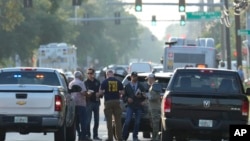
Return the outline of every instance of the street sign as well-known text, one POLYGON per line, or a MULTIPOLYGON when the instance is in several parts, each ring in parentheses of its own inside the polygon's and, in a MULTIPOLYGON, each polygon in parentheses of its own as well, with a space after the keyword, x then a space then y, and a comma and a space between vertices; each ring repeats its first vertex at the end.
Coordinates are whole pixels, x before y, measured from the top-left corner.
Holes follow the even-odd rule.
POLYGON ((217 11, 213 12, 186 12, 186 19, 189 20, 195 20, 204 19, 208 20, 213 19, 217 19, 221 18, 221 12, 217 11))
POLYGON ((250 30, 240 29, 237 31, 237 35, 250 35, 250 30))

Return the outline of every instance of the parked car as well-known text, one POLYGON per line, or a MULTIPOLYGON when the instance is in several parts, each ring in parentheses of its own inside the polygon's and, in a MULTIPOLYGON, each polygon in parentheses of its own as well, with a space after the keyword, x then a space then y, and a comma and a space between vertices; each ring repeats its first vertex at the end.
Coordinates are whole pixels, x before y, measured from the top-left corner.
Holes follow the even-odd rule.
POLYGON ((75 103, 72 96, 70 95, 70 91, 68 88, 68 84, 64 73, 58 71, 58 70, 50 68, 28 67, 14 67, 12 68, 4 68, 0 69, 0 137, 0 141, 4 141, 6 137, 6 132, 19 132, 20 134, 24 134, 35 133, 40 132, 45 134, 49 132, 54 132, 54 141, 74 141, 76 137, 75 124, 75 103))
MULTIPOLYGON (((145 105, 143 115, 142 115, 140 127, 139 132, 142 132, 144 138, 150 138, 152 130, 150 117, 148 113, 148 105, 145 105)), ((162 72, 160 73, 155 73, 155 77, 157 82, 162 86, 162 91, 161 95, 163 95, 168 85, 168 83, 172 75, 172 73, 170 72, 162 72)), ((138 73, 138 81, 147 87, 146 86, 147 81, 146 78, 150 73, 138 73)), ((121 98, 120 103, 121 101, 122 113, 122 124, 124 123, 126 115, 126 104, 121 98)), ((131 79, 130 74, 128 74, 123 80, 122 82, 124 86, 129 83, 131 79)), ((133 132, 133 128, 134 118, 132 118, 131 123, 129 127, 129 132, 133 132)))
POLYGON ((240 77, 236 71, 211 68, 180 68, 175 70, 163 97, 161 107, 161 141, 168 141, 207 140, 215 141, 228 140, 230 135, 230 125, 245 125, 249 124, 249 104, 250 88, 244 89, 240 77))
POLYGON ((128 73, 135 72, 133 71, 140 72, 152 72, 152 65, 150 63, 146 62, 132 62, 134 63, 130 63, 128 69, 128 73))

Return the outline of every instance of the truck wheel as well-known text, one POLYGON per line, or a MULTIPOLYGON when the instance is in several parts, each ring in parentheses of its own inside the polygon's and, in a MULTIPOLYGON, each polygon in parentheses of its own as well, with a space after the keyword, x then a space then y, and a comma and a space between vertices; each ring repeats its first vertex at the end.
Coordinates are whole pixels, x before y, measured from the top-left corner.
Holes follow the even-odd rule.
POLYGON ((150 138, 150 132, 143 132, 143 138, 150 138))
POLYGON ((75 122, 73 122, 71 126, 66 128, 66 141, 75 141, 76 139, 76 129, 75 122))
POLYGON ((4 130, 0 130, 0 141, 5 141, 6 136, 6 132, 4 130))
POLYGON ((180 136, 176 136, 175 139, 175 141, 186 141, 188 140, 184 137, 180 136))
POLYGON ((211 141, 221 141, 221 138, 212 138, 211 141))
POLYGON ((161 141, 173 141, 173 136, 171 132, 172 131, 167 130, 169 129, 165 130, 162 126, 161 128, 161 141))
POLYGON ((61 127, 55 132, 54 133, 54 141, 66 141, 66 135, 65 137, 66 133, 66 127, 64 123, 62 126, 63 127, 61 127))

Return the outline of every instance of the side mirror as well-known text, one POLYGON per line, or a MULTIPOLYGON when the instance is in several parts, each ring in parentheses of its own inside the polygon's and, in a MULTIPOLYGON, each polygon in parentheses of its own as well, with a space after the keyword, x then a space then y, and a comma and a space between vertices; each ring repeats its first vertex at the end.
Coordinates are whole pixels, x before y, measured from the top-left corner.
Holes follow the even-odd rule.
POLYGON ((69 89, 69 91, 70 93, 75 92, 81 92, 82 90, 82 88, 78 85, 73 85, 71 89, 69 89))
POLYGON ((161 93, 162 91, 162 85, 158 83, 154 83, 151 87, 151 90, 156 92, 161 93))

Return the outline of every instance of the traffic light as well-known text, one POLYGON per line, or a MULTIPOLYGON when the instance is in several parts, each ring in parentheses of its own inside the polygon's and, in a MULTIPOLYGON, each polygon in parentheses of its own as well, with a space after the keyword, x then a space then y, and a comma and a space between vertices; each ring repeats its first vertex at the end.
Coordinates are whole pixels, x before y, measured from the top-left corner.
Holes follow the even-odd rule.
POLYGON ((115 19, 115 24, 117 24, 117 25, 121 23, 120 18, 120 12, 116 12, 114 13, 115 19))
POLYGON ((80 6, 82 2, 82 0, 72 0, 72 5, 75 6, 80 6))
POLYGON ((185 19, 185 15, 181 15, 180 24, 182 26, 184 26, 186 22, 185 19))
POLYGON ((152 17, 151 24, 152 22, 152 26, 155 26, 156 24, 156 16, 154 14, 152 17))
POLYGON ((142 0, 135 0, 135 11, 137 12, 141 12, 142 10, 142 0))
POLYGON ((23 0, 24 9, 25 8, 31 8, 32 6, 32 0, 23 0))
POLYGON ((185 12, 186 10, 186 5, 185 0, 179 0, 179 5, 178 9, 179 7, 179 12, 185 12))

